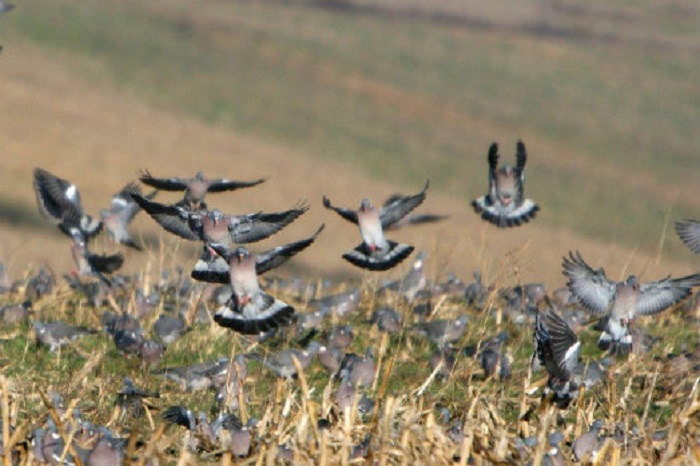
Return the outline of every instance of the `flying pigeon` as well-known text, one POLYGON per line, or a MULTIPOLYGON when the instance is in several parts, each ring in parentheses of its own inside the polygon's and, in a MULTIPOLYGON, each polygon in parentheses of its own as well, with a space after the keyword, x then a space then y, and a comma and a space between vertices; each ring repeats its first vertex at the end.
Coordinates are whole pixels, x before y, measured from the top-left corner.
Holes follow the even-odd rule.
POLYGON ((56 224, 67 236, 72 236, 72 229, 78 229, 86 241, 97 235, 102 229, 101 222, 84 213, 78 188, 73 184, 40 168, 35 168, 33 184, 39 209, 43 216, 52 223, 56 224))
POLYGON ((687 219, 680 220, 675 223, 675 228, 678 235, 683 242, 687 245, 690 250, 696 254, 700 254, 700 221, 687 219))
POLYGON ((111 255, 100 255, 94 254, 88 250, 87 244, 85 238, 80 230, 72 227, 71 236, 73 241, 71 247, 71 253, 77 267, 77 274, 81 276, 95 275, 103 282, 109 286, 112 283, 103 275, 112 273, 118 270, 123 264, 123 257, 121 254, 111 255))
MULTIPOLYGON (((274 248, 265 252, 254 254, 256 274, 259 276, 270 270, 283 264, 288 260, 311 245, 323 230, 325 226, 323 223, 312 236, 308 238, 280 246, 274 248)), ((199 259, 191 273, 191 277, 196 280, 212 283, 226 284, 230 284, 229 263, 216 253, 212 254, 209 247, 205 246, 203 257, 199 259)))
POLYGON ((158 223, 167 231, 190 241, 201 241, 224 246, 228 248, 233 244, 242 244, 256 242, 273 235, 291 223, 308 210, 308 205, 301 204, 290 210, 277 213, 257 213, 245 215, 227 215, 215 209, 209 212, 193 212, 176 205, 166 205, 150 201, 144 197, 134 194, 133 199, 158 223))
MULTIPOLYGON (((134 183, 129 183, 112 197, 110 209, 103 209, 100 214, 101 220, 107 231, 109 236, 114 242, 122 244, 141 251, 142 247, 134 242, 127 229, 129 224, 140 210, 140 206, 133 200, 133 194, 141 194, 139 186, 134 183)), ((144 197, 149 200, 156 196, 156 190, 144 197)))
POLYGON ((275 298, 261 289, 258 281, 256 257, 245 248, 241 246, 231 252, 217 245, 213 249, 229 263, 230 284, 233 289, 233 295, 227 304, 218 309, 214 317, 215 322, 224 327, 230 328, 237 332, 245 334, 258 334, 290 323, 295 312, 293 307, 275 298))
POLYGON ((381 271, 388 270, 404 260, 414 250, 413 246, 397 243, 385 238, 383 230, 397 223, 425 200, 429 182, 426 183, 422 191, 415 195, 401 197, 379 209, 375 208, 369 199, 363 199, 358 211, 333 206, 328 198, 324 196, 323 201, 324 207, 334 211, 345 219, 358 225, 362 236, 363 242, 352 251, 341 256, 346 260, 359 267, 374 271, 381 271))
POLYGON ((516 150, 516 166, 514 167, 508 165, 498 168, 499 153, 497 143, 492 143, 488 151, 489 173, 489 193, 472 201, 473 209, 485 220, 501 228, 519 226, 533 218, 540 208, 533 200, 523 199, 524 191, 524 171, 527 158, 526 148, 523 142, 518 140, 516 150))
POLYGON ((700 286, 700 273, 673 279, 669 277, 649 283, 640 283, 634 274, 630 276, 623 282, 615 282, 608 279, 603 269, 593 270, 583 259, 580 254, 571 252, 563 260, 563 274, 569 278, 567 286, 587 310, 600 317, 609 316, 608 322, 598 342, 598 347, 614 354, 628 354, 632 348, 632 337, 629 327, 638 315, 649 315, 658 313, 686 298, 692 293, 692 288, 700 286))
POLYGON ((198 172, 192 179, 178 178, 154 178, 148 171, 144 171, 140 177, 140 181, 159 190, 168 191, 185 191, 184 198, 175 205, 194 212, 207 210, 207 206, 204 202, 205 195, 209 192, 218 192, 231 191, 242 188, 252 187, 264 182, 266 179, 259 179, 251 181, 237 181, 225 179, 210 179, 205 177, 202 171, 198 172))
POLYGON ((559 407, 564 408, 576 397, 580 386, 590 387, 599 381, 602 375, 602 370, 596 362, 585 364, 579 360, 581 344, 576 335, 566 322, 549 307, 537 313, 534 335, 535 351, 533 355, 533 366, 544 367, 549 376, 545 394, 554 393, 553 399, 559 407))

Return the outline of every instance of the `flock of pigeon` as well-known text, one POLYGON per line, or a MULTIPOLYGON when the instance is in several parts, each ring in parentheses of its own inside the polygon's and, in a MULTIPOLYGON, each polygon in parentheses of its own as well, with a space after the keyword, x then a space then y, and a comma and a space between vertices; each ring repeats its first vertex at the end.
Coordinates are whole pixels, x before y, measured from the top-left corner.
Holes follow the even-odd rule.
MULTIPOLYGON (((77 186, 43 169, 35 168, 33 184, 40 213, 71 239, 71 250, 77 269, 69 281, 86 292, 96 306, 117 295, 127 278, 112 274, 123 265, 123 255, 99 255, 90 251, 87 244, 104 228, 111 239, 130 248, 141 249, 128 231, 130 221, 142 209, 165 230, 183 239, 201 242, 204 250, 189 275, 194 281, 212 285, 196 289, 219 306, 212 319, 218 324, 261 341, 294 323, 300 346, 265 355, 249 354, 191 366, 155 369, 164 377, 179 384, 183 390, 214 389, 221 416, 210 423, 202 413, 196 417, 184 406, 173 406, 165 412, 164 418, 193 432, 192 450, 217 444, 221 428, 238 441, 230 445, 236 455, 245 456, 250 448, 250 428, 232 414, 245 398, 241 389, 247 373, 246 359, 256 359, 280 377, 295 377, 299 367, 305 369, 315 357, 339 382, 334 401, 340 410, 355 406, 361 414, 371 412, 375 403, 360 391, 374 382, 376 368, 371 347, 363 356, 347 352, 354 338, 351 324, 326 329, 322 343, 315 339, 329 313, 342 318, 359 306, 359 288, 307 302, 314 312, 296 312, 293 306, 269 294, 265 289, 285 286, 294 291, 296 284, 269 280, 261 285, 261 276, 310 246, 325 227, 321 224, 310 237, 254 254, 243 245, 266 239, 295 221, 310 208, 305 202, 281 212, 232 215, 207 207, 206 194, 257 186, 266 180, 240 181, 207 178, 200 172, 192 178, 155 178, 148 172, 141 173, 140 182, 156 190, 143 196, 139 185, 130 182, 112 198, 111 207, 102 211, 98 220, 85 213, 77 186), (153 201, 159 190, 184 192, 183 198, 172 205, 153 201), (81 278, 95 276, 98 280, 83 282, 81 278)), ((568 285, 548 298, 541 283, 498 290, 498 297, 507 317, 514 323, 533 323, 535 348, 532 360, 533 368, 543 367, 549 375, 545 391, 563 409, 579 395, 579 387, 589 387, 600 381, 609 360, 584 363, 580 357, 581 344, 573 328, 588 322, 586 315, 598 317, 599 347, 613 357, 640 350, 648 336, 634 324, 636 317, 660 312, 687 298, 700 283, 700 274, 640 283, 634 275, 619 283, 608 278, 602 268, 595 270, 577 252, 563 258, 563 271, 568 285)), ((439 378, 449 376, 458 351, 478 358, 486 376, 510 377, 510 359, 503 347, 509 336, 506 331, 473 347, 458 349, 454 346, 464 334, 470 319, 464 313, 453 319, 424 319, 431 309, 424 296, 460 296, 468 307, 484 308, 490 289, 484 286, 477 271, 474 282, 468 285, 451 275, 446 283, 430 285, 422 272, 426 253, 419 253, 406 278, 380 286, 376 294, 395 293, 412 306, 419 323, 405 327, 405 315, 390 307, 378 307, 370 320, 383 332, 392 333, 407 328, 436 345, 429 364, 439 378)), ((352 265, 375 272, 393 268, 412 254, 414 247, 387 239, 384 232, 403 224, 441 221, 445 216, 412 213, 426 198, 429 182, 416 195, 393 195, 379 209, 365 198, 357 210, 334 206, 325 195, 323 206, 358 226, 363 242, 341 257, 352 265)), ((150 294, 137 289, 130 312, 105 312, 101 321, 120 352, 137 356, 149 367, 158 368, 164 349, 188 331, 192 322, 183 317, 188 307, 187 302, 173 313, 161 313, 152 328, 153 339, 146 339, 141 324, 159 306, 159 292, 184 296, 196 288, 181 275, 174 280, 165 280, 150 294)), ((515 166, 498 166, 499 154, 496 142, 488 150, 489 192, 471 203, 480 217, 500 228, 517 227, 533 218, 540 206, 524 196, 525 145, 518 140, 515 166)), ((34 323, 37 343, 54 351, 90 330, 58 322, 34 323)), ((682 220, 675 225, 679 236, 693 252, 700 254, 700 221, 682 220)), ((27 300, 37 299, 50 292, 53 278, 43 271, 26 285, 27 300)), ((56 425, 35 434, 36 452, 51 462, 45 442, 57 443, 56 425)), ((114 455, 123 455, 123 444, 104 428, 94 428, 103 442, 96 444, 114 455)), ((1 312, 5 321, 22 318, 22 308, 8 306, 1 312)), ((141 393, 127 378, 124 393, 141 393)), ((65 448, 59 441, 52 452, 65 448)), ((135 407, 146 395, 136 396, 135 407)), ((130 307, 122 301, 118 309, 130 307)))

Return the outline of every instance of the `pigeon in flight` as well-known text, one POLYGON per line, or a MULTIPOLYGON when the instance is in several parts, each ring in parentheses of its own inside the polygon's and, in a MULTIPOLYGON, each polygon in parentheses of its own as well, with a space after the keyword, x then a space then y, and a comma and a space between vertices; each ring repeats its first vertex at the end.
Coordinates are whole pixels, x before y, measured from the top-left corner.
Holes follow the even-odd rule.
POLYGON ((39 209, 43 216, 51 222, 57 225, 63 233, 69 236, 73 236, 73 229, 77 228, 86 241, 97 235, 102 229, 101 222, 84 213, 78 188, 73 184, 40 168, 35 168, 33 184, 39 209))
MULTIPOLYGON (((256 274, 259 276, 270 270, 279 266, 312 244, 325 227, 323 223, 312 236, 308 238, 280 246, 274 248, 265 252, 254 254, 256 274)), ((216 253, 212 254, 209 247, 205 245, 203 257, 196 263, 194 269, 191 273, 191 277, 196 280, 212 283, 226 284, 230 284, 230 280, 229 263, 216 253)))
POLYGON ((199 240, 229 248, 234 244, 242 244, 256 242, 273 235, 291 223, 308 210, 308 205, 303 203, 290 210, 277 213, 258 213, 243 215, 226 215, 216 209, 208 212, 193 212, 183 207, 156 203, 134 193, 133 198, 149 215, 167 231, 185 239, 193 241, 199 240))
POLYGON ((603 269, 594 270, 584 261, 580 253, 571 253, 563 259, 563 272, 568 278, 567 286, 587 310, 600 317, 609 316, 608 322, 598 342, 598 347, 614 354, 628 354, 632 348, 633 339, 629 327, 638 315, 649 315, 658 313, 686 298, 692 293, 692 288, 700 286, 700 273, 673 279, 669 277, 649 283, 640 283, 634 275, 629 276, 625 281, 617 282, 608 279, 603 269))
POLYGON ((356 266, 374 271, 382 271, 390 269, 404 260, 413 251, 414 247, 406 244, 400 244, 385 238, 383 230, 397 223, 425 200, 429 182, 426 183, 422 191, 415 195, 398 198, 380 209, 375 208, 367 198, 362 200, 359 211, 333 206, 328 198, 324 196, 323 201, 324 207, 334 211, 345 219, 358 225, 362 236, 363 242, 352 251, 341 256, 346 260, 356 266))
MULTIPOLYGON (((127 246, 138 250, 142 250, 141 246, 135 243, 127 229, 129 224, 140 210, 140 206, 133 200, 133 194, 142 194, 139 186, 134 183, 129 183, 120 191, 113 196, 111 201, 111 205, 109 209, 103 209, 100 214, 101 220, 107 231, 109 236, 114 242, 123 244, 127 246)), ((144 197, 149 200, 154 198, 157 192, 156 190, 144 197)))
POLYGON ((109 255, 100 255, 92 253, 88 249, 86 241, 82 233, 76 228, 72 228, 71 235, 73 241, 71 247, 71 253, 77 267, 77 275, 84 276, 95 275, 104 283, 110 286, 111 282, 102 274, 110 274, 118 270, 123 264, 124 259, 121 254, 109 255))
POLYGON ((472 201, 473 209, 485 220, 501 228, 519 226, 533 218, 540 208, 533 200, 523 198, 524 192, 524 171, 527 158, 526 148, 522 141, 518 141, 516 151, 516 166, 514 167, 508 165, 498 168, 499 153, 497 143, 492 143, 488 152, 489 172, 489 193, 472 201))
POLYGON ((700 254, 700 221, 687 219, 680 220, 675 223, 675 228, 678 235, 690 250, 696 254, 700 254))
POLYGON ((250 253, 246 248, 241 246, 231 252, 216 245, 213 249, 228 262, 230 282, 233 292, 231 299, 217 311, 214 317, 215 322, 224 327, 230 328, 237 332, 250 335, 257 334, 291 323, 295 311, 293 307, 275 298, 261 289, 258 281, 256 256, 250 253))
POLYGON ((217 192, 232 191, 237 189, 251 187, 263 183, 266 179, 259 179, 247 182, 224 179, 207 179, 201 171, 197 173, 194 177, 189 179, 181 178, 154 178, 148 171, 144 171, 140 178, 141 182, 159 190, 168 191, 185 191, 184 198, 179 202, 176 205, 194 212, 208 210, 204 200, 208 192, 217 192))

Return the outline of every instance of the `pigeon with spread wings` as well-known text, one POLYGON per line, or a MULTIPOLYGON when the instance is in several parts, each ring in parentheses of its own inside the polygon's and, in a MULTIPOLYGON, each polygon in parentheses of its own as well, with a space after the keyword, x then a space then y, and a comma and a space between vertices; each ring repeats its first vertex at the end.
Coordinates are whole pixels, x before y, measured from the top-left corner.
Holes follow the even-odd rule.
POLYGON ((488 152, 489 172, 489 193, 472 201, 473 209, 485 220, 501 228, 519 226, 533 218, 540 209, 536 203, 529 199, 524 199, 524 172, 527 159, 527 153, 523 141, 518 141, 516 151, 516 167, 508 165, 498 168, 499 155, 497 142, 492 143, 488 152))
POLYGON ((194 211, 207 210, 204 200, 208 192, 221 192, 228 191, 255 186, 264 182, 263 178, 251 181, 237 181, 225 179, 212 179, 206 178, 201 170, 194 177, 189 179, 176 177, 168 178, 155 178, 148 171, 144 171, 140 178, 141 182, 159 190, 168 191, 185 191, 184 198, 175 205, 194 211))
POLYGON ((700 273, 678 278, 668 277, 654 282, 640 283, 635 275, 629 276, 625 281, 617 282, 608 279, 603 269, 594 270, 583 259, 580 254, 570 252, 569 257, 563 257, 563 274, 568 277, 567 286, 587 310, 600 317, 609 316, 608 322, 598 342, 599 348, 615 354, 628 354, 632 348, 632 337, 629 327, 638 315, 649 315, 658 313, 690 296, 694 287, 700 286, 700 273))
MULTIPOLYGON (((256 272, 258 276, 283 264, 288 260, 311 245, 325 227, 323 223, 311 237, 276 247, 265 252, 254 254, 256 272)), ((230 284, 229 267, 229 263, 218 254, 212 252, 209 247, 205 244, 203 256, 197 262, 191 273, 191 277, 196 280, 211 283, 230 284)))
MULTIPOLYGON (((105 227, 110 237, 114 242, 123 244, 134 249, 141 250, 141 246, 135 243, 128 231, 128 226, 141 209, 139 205, 133 199, 134 194, 141 195, 140 187, 134 183, 129 183, 112 197, 111 204, 109 209, 103 209, 100 214, 101 220, 105 227)), ((150 201, 158 192, 154 191, 144 197, 150 201)))
POLYGON ((35 168, 33 175, 33 184, 39 209, 43 216, 52 223, 58 225, 59 229, 65 234, 72 237, 74 229, 78 229, 86 241, 100 233, 102 226, 101 222, 84 213, 82 205, 80 193, 76 185, 49 172, 40 168, 35 168))
POLYGON ((413 251, 414 247, 389 240, 384 236, 384 229, 397 223, 425 200, 429 182, 426 183, 422 191, 417 194, 398 198, 379 209, 375 208, 367 198, 362 200, 359 210, 354 210, 333 206, 328 198, 324 196, 323 201, 324 207, 334 211, 345 219, 358 225, 362 236, 363 242, 352 251, 341 256, 346 260, 359 267, 374 271, 388 270, 403 261, 413 251))
POLYGON ((228 303, 219 308, 214 317, 215 322, 224 327, 230 328, 237 332, 245 334, 256 334, 290 324, 295 311, 293 307, 275 298, 261 289, 258 280, 256 256, 250 253, 246 248, 241 246, 232 251, 217 245, 211 247, 228 262, 230 284, 233 290, 232 297, 228 303))
POLYGON ((138 195, 133 195, 133 199, 158 223, 167 231, 185 239, 196 241, 200 240, 208 243, 220 245, 229 248, 233 244, 244 244, 259 241, 273 235, 291 223, 308 210, 308 205, 303 203, 287 211, 275 213, 258 213, 243 215, 227 215, 215 209, 209 212, 194 212, 182 207, 157 203, 138 195))

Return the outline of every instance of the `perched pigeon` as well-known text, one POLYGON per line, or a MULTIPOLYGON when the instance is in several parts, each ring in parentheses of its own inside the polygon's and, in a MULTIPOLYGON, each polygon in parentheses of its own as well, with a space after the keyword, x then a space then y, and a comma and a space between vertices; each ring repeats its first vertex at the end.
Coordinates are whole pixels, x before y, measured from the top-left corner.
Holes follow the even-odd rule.
POLYGON ((420 251, 417 256, 408 274, 402 279, 388 283, 380 288, 380 291, 388 289, 400 293, 407 302, 412 302, 420 292, 426 289, 428 282, 424 272, 424 265, 426 254, 424 251, 420 251))
POLYGON ((266 179, 261 179, 250 181, 237 181, 225 179, 209 179, 204 176, 203 172, 198 172, 192 179, 178 178, 154 178, 148 171, 144 171, 140 178, 141 182, 159 190, 168 191, 185 191, 184 198, 177 205, 185 208, 193 212, 207 209, 204 199, 208 192, 219 192, 232 191, 237 189, 251 187, 263 183, 266 179))
POLYGON ((577 395, 580 386, 590 387, 596 384, 602 376, 602 371, 597 363, 584 364, 579 359, 581 344, 576 335, 561 317, 548 307, 538 313, 534 331, 535 349, 533 357, 533 366, 544 367, 549 376, 545 394, 554 393, 554 400, 558 406, 565 408, 577 395))
POLYGON ((59 227, 67 236, 73 236, 73 229, 77 229, 86 241, 97 235, 102 230, 102 223, 83 212, 80 193, 75 185, 40 168, 35 168, 33 184, 39 209, 45 218, 59 227))
POLYGON ((132 416, 136 418, 140 416, 144 407, 143 400, 147 398, 159 398, 160 394, 156 392, 151 392, 140 389, 134 383, 132 379, 128 377, 124 377, 123 382, 123 387, 121 391, 117 392, 116 404, 125 412, 130 412, 132 416))
POLYGON ((37 345, 49 346, 50 351, 54 352, 59 348, 80 337, 80 336, 94 332, 84 327, 72 327, 60 321, 57 321, 48 323, 34 322, 35 334, 37 345))
MULTIPOLYGON (((259 276, 270 270, 283 264, 288 260, 311 245, 326 226, 322 224, 312 236, 308 238, 280 246, 274 248, 265 252, 254 254, 256 274, 259 276)), ((226 284, 230 284, 230 274, 228 262, 216 253, 212 254, 209 247, 205 246, 204 251, 204 256, 198 260, 193 271, 191 273, 191 277, 196 280, 212 283, 226 284)))
POLYGON ((374 382, 376 370, 376 363, 372 353, 372 349, 368 347, 364 356, 357 355, 352 353, 346 354, 341 362, 339 372, 341 379, 345 379, 354 386, 370 386, 374 382))
POLYGON ((315 307, 317 311, 325 315, 331 312, 339 317, 345 317, 351 312, 356 310, 359 306, 360 300, 360 292, 359 288, 352 288, 350 290, 309 301, 309 306, 315 307))
POLYGON ((533 218, 539 210, 539 206, 530 199, 524 199, 524 171, 527 158, 525 146, 522 141, 518 141, 516 151, 516 168, 508 165, 498 168, 499 153, 497 143, 493 142, 488 151, 489 173, 489 193, 472 201, 473 208, 485 220, 501 228, 519 226, 533 218))
POLYGON ((595 460, 596 454, 602 443, 599 439, 599 433, 604 424, 603 420, 595 420, 591 426, 589 431, 579 436, 572 444, 572 448, 576 461, 582 461, 586 458, 592 461, 595 460))
POLYGON ((465 332, 468 321, 468 316, 464 315, 460 315, 455 320, 434 320, 417 324, 413 327, 416 332, 442 347, 444 347, 459 340, 465 332))
MULTIPOLYGON (((119 192, 112 197, 110 209, 103 209, 100 214, 101 220, 108 233, 109 237, 116 243, 120 243, 137 250, 142 250, 141 246, 135 243, 128 231, 128 226, 135 216, 140 210, 140 206, 133 200, 133 194, 141 194, 139 186, 134 183, 129 183, 119 192)), ((155 191, 144 197, 150 201, 156 195, 156 191, 155 191)))
POLYGON ((574 254, 570 252, 569 257, 563 258, 563 272, 569 279, 567 285, 573 294, 579 299, 586 309, 598 316, 609 316, 607 325, 598 342, 599 348, 615 354, 628 354, 632 348, 632 338, 629 327, 638 315, 651 315, 662 311, 691 295, 693 287, 700 286, 700 273, 673 279, 669 277, 664 279, 647 283, 640 283, 635 276, 629 276, 624 282, 615 282, 608 279, 603 269, 594 270, 586 263, 578 252, 574 254))
POLYGON ((159 340, 163 342, 166 345, 170 345, 177 340, 188 330, 185 323, 181 318, 169 316, 165 314, 160 314, 160 315, 153 325, 153 331, 159 340))
POLYGON ((680 220, 675 223, 675 228, 678 235, 683 242, 687 245, 690 250, 696 254, 700 254, 700 221, 687 219, 680 220))
POLYGON ((215 322, 224 327, 230 328, 237 332, 252 335, 290 324, 295 311, 293 307, 275 298, 261 289, 259 283, 256 268, 256 258, 245 247, 238 247, 234 252, 229 252, 224 248, 215 247, 216 252, 220 254, 229 264, 230 283, 233 289, 233 294, 228 304, 219 308, 214 317, 215 322))
POLYGON ((270 353, 264 356, 257 354, 247 354, 248 358, 260 361, 266 367, 281 377, 286 378, 292 378, 297 376, 297 368, 293 361, 294 357, 298 361, 302 369, 306 369, 309 365, 313 358, 317 353, 320 347, 319 342, 313 341, 304 349, 298 349, 294 348, 282 350, 276 353, 270 353))
POLYGON ((158 223, 167 231, 178 236, 191 241, 202 241, 230 248, 232 244, 242 244, 256 242, 273 235, 291 223, 308 210, 307 204, 301 204, 290 210, 277 213, 257 213, 245 215, 226 215, 218 210, 193 212, 183 207, 156 203, 136 194, 132 194, 133 199, 158 223))
POLYGON ((488 289, 483 285, 481 273, 478 269, 473 272, 474 281, 465 286, 464 296, 468 306, 475 306, 478 308, 482 308, 488 295, 488 289))
POLYGON ((108 429, 102 428, 100 431, 100 436, 92 450, 88 454, 84 464, 87 466, 109 466, 121 464, 124 462, 126 441, 122 439, 115 438, 108 429))
POLYGON ((381 308, 373 312, 370 322, 372 324, 376 323, 380 332, 393 333, 401 330, 403 323, 403 316, 397 311, 390 308, 381 308))
POLYGON ((344 259, 356 266, 374 271, 388 270, 404 260, 414 250, 413 246, 397 243, 385 238, 383 230, 399 221, 424 201, 430 183, 426 182, 424 189, 416 195, 402 197, 396 200, 380 209, 376 209, 368 199, 363 199, 358 211, 333 206, 328 198, 324 196, 323 201, 324 207, 334 211, 347 220, 358 225, 362 236, 363 242, 352 251, 343 255, 344 259))

